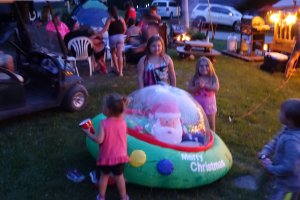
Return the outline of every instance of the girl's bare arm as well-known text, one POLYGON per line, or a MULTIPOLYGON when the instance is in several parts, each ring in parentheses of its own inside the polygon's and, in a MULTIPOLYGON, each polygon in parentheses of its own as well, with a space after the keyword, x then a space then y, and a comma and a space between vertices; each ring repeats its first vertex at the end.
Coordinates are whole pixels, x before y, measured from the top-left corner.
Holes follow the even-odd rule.
POLYGON ((125 22, 123 18, 121 18, 121 20, 124 32, 122 33, 125 34, 126 33, 127 27, 125 22))
POLYGON ((105 25, 101 31, 100 30, 99 35, 103 35, 103 33, 107 31, 111 22, 111 18, 108 18, 106 21, 105 25))
POLYGON ((171 58, 168 56, 169 61, 168 63, 169 77, 170 81, 170 85, 174 86, 175 88, 176 86, 176 76, 174 66, 174 64, 171 58))
POLYGON ((216 76, 214 76, 214 80, 212 81, 210 80, 208 84, 205 85, 205 88, 213 91, 216 92, 219 90, 219 84, 218 77, 216 76))
POLYGON ((96 134, 92 134, 88 129, 88 131, 85 129, 83 129, 87 136, 94 141, 99 144, 101 144, 103 142, 105 134, 104 131, 104 129, 101 123, 99 123, 98 132, 96 134))
POLYGON ((143 56, 139 61, 137 65, 138 74, 137 79, 138 77, 138 86, 140 89, 144 87, 143 77, 144 73, 144 66, 145 68, 144 64, 145 60, 145 56, 143 56))
POLYGON ((194 79, 194 75, 190 80, 188 84, 188 91, 191 93, 195 93, 198 89, 198 85, 195 84, 194 79))

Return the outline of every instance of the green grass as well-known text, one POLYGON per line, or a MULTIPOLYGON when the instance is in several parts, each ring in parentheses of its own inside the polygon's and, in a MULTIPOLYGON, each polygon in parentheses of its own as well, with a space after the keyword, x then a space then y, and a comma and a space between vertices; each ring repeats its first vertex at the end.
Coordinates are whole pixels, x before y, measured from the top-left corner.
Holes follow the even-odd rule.
MULTIPOLYGON (((53 109, 0 122, 0 191, 1 199, 47 199, 51 200, 56 199, 95 199, 97 192, 91 184, 88 177, 84 182, 77 184, 66 179, 65 173, 68 168, 77 168, 87 176, 90 170, 94 169, 95 162, 87 150, 84 136, 77 124, 83 119, 94 116, 100 112, 102 98, 104 94, 114 91, 125 94, 129 94, 137 88, 135 68, 131 66, 125 70, 125 77, 121 78, 112 77, 95 74, 92 78, 84 77, 90 95, 88 109, 78 113, 67 113, 58 109, 53 109)), ((279 87, 284 80, 281 73, 270 74, 259 70, 260 63, 251 63, 225 56, 219 56, 214 65, 220 81, 220 90, 217 95, 218 110, 217 117, 217 132, 227 145, 233 156, 233 167, 227 175, 215 183, 202 187, 184 190, 159 189, 139 186, 132 184, 127 184, 128 192, 132 199, 208 199, 212 200, 219 199, 264 199, 266 195, 266 188, 261 188, 257 191, 252 191, 236 188, 232 182, 236 177, 247 174, 255 175, 260 168, 255 155, 280 127, 278 120, 279 106, 282 101, 291 97, 300 97, 299 87, 300 81, 299 73, 294 76, 282 90, 276 92, 275 88, 279 87), (266 103, 261 105, 253 114, 245 118, 240 117, 245 113, 265 99, 268 95, 270 96, 266 103), (229 122, 229 116, 233 118, 233 122, 229 122)), ((169 50, 170 54, 173 58, 176 69, 178 88, 187 89, 187 82, 194 72, 195 60, 179 60, 174 50, 169 50)), ((119 199, 116 188, 110 187, 107 194, 108 199, 119 199)), ((215 47, 220 50, 225 48, 225 42, 215 41, 215 47)))

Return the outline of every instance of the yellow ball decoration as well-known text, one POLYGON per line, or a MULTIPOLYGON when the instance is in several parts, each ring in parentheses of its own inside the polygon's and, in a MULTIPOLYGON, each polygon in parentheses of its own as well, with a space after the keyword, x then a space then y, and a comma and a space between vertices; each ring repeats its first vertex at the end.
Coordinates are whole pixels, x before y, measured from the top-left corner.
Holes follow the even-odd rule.
POLYGON ((140 150, 135 150, 131 153, 130 157, 130 161, 129 163, 134 167, 139 167, 143 165, 144 165, 144 164, 146 161, 146 155, 144 151, 140 150))

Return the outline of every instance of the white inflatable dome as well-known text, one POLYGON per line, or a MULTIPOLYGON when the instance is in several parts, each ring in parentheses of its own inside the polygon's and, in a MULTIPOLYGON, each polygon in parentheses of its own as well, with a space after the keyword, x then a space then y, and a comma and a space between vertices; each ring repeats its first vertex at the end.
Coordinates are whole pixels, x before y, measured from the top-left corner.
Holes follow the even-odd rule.
POLYGON ((150 86, 136 91, 129 95, 129 104, 126 111, 126 118, 128 127, 137 131, 142 134, 148 134, 154 137, 159 141, 176 145, 189 146, 197 146, 205 145, 209 142, 210 132, 209 124, 205 114, 202 108, 193 98, 190 94, 185 91, 175 87, 156 85, 154 86, 150 86))

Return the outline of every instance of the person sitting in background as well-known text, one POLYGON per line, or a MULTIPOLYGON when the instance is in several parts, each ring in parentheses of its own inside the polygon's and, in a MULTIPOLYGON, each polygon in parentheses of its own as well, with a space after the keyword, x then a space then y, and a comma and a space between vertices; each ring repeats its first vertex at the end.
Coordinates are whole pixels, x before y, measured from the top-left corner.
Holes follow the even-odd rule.
POLYGON ((6 68, 7 69, 12 72, 16 72, 15 71, 14 61, 12 56, 4 53, 5 52, 0 51, 0 67, 6 68))
POLYGON ((47 25, 48 22, 52 20, 51 17, 50 10, 48 6, 43 6, 41 16, 39 20, 38 21, 38 25, 47 25))
MULTIPOLYGON (((58 31, 60 34, 62 38, 64 38, 66 34, 70 32, 69 28, 68 27, 65 23, 61 21, 61 14, 60 12, 56 12, 55 15, 55 19, 57 23, 57 27, 58 31)), ((46 30, 52 32, 56 32, 56 29, 54 24, 52 20, 50 22, 49 20, 46 26, 46 30)))
POLYGON ((152 5, 149 10, 145 13, 144 12, 143 18, 140 23, 139 25, 143 30, 143 27, 145 27, 149 24, 160 24, 161 22, 161 15, 160 17, 157 13, 157 6, 153 5, 152 5))
POLYGON ((152 5, 150 8, 150 15, 152 22, 157 23, 161 23, 161 17, 162 16, 158 15, 157 11, 157 7, 156 5, 152 5))
POLYGON ((140 25, 143 24, 142 28, 141 29, 141 35, 140 44, 131 48, 126 51, 126 61, 129 63, 138 63, 138 62, 142 56, 144 56, 145 53, 148 40, 150 38, 153 36, 159 35, 159 24, 153 22, 152 17, 150 12, 148 12, 143 15, 143 19, 140 24, 140 25))
POLYGON ((161 18, 157 13, 157 7, 153 5, 153 6, 150 7, 149 11, 144 14, 143 17, 143 18, 139 25, 141 27, 142 37, 143 42, 147 42, 149 38, 150 38, 155 35, 159 34, 159 25, 161 22, 161 18))
POLYGON ((69 25, 72 30, 65 35, 64 40, 66 46, 68 46, 69 41, 74 38, 83 36, 88 37, 90 37, 95 34, 94 33, 93 29, 92 29, 88 27, 80 27, 80 25, 76 19, 71 18, 69 24, 69 25))
POLYGON ((107 74, 108 73, 105 58, 105 53, 106 49, 105 47, 105 43, 103 39, 103 37, 101 37, 98 35, 94 35, 89 38, 92 40, 93 46, 94 56, 96 63, 95 70, 100 69, 100 70, 103 74, 107 74))
POLYGON ((141 42, 141 31, 140 27, 135 25, 136 21, 132 18, 130 18, 128 22, 128 28, 126 32, 127 37, 125 42, 128 44, 135 46, 140 44, 141 42))
MULTIPOLYGON (((89 54, 89 55, 94 54, 95 61, 96 63, 95 70, 96 70, 100 69, 102 73, 106 74, 107 73, 106 64, 104 58, 105 48, 105 44, 103 40, 102 36, 96 35, 93 30, 89 27, 83 26, 81 27, 79 23, 76 19, 71 18, 71 19, 69 24, 72 29, 69 33, 65 35, 64 40, 66 46, 68 47, 68 43, 74 38, 79 37, 87 37, 91 39, 93 44, 93 46, 88 50, 89 54)), ((71 49, 69 50, 71 56, 75 56, 76 55, 75 50, 71 49)))

